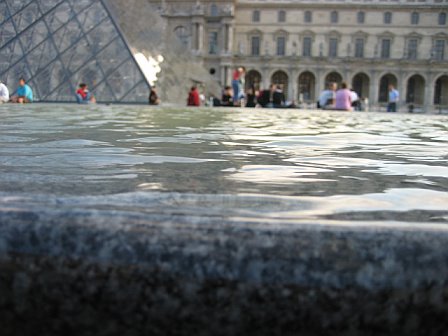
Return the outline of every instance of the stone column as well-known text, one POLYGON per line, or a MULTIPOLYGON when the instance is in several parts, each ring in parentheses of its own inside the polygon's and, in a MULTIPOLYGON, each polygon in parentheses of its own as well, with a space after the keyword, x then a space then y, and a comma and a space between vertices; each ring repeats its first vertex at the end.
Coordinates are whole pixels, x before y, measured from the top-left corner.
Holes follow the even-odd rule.
POLYGON ((427 81, 425 84, 425 88, 424 107, 424 112, 428 113, 434 111, 434 97, 435 91, 434 74, 428 72, 427 81))
POLYGON ((370 78, 369 99, 369 110, 376 110, 378 106, 378 101, 379 97, 378 96, 379 92, 379 88, 378 71, 372 69, 370 72, 370 78))
POLYGON ((233 54, 233 45, 234 35, 233 37, 234 31, 233 27, 230 23, 228 26, 227 24, 227 51, 229 54, 233 54))
POLYGON ((322 85, 323 84, 324 86, 324 80, 322 77, 322 71, 319 67, 316 72, 315 85, 315 100, 318 100, 320 95, 324 88, 322 85))
POLYGON ((407 82, 405 82, 406 73, 400 72, 397 85, 397 91, 398 89, 400 95, 400 99, 398 105, 398 110, 408 111, 407 110, 406 98, 407 96, 407 82))
POLYGON ((202 53, 203 52, 204 42, 204 28, 202 23, 198 23, 198 52, 202 53))
POLYGON ((263 89, 268 89, 270 84, 271 84, 271 79, 269 75, 269 68, 267 67, 263 67, 262 70, 262 75, 263 89))
POLYGON ((292 69, 289 71, 290 81, 291 82, 290 89, 289 100, 298 102, 299 93, 298 90, 299 90, 298 85, 298 70, 296 69, 292 69))

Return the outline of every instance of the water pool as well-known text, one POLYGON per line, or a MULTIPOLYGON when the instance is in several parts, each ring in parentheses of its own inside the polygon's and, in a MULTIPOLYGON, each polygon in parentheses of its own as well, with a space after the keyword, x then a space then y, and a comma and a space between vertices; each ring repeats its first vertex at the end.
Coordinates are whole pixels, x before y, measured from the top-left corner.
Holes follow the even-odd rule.
POLYGON ((317 223, 363 224, 368 225, 374 222, 417 223, 448 223, 448 116, 374 113, 350 113, 292 110, 155 108, 141 106, 105 106, 47 105, 36 104, 27 106, 0 105, 0 204, 1 208, 40 209, 93 209, 130 212, 145 216, 163 215, 208 216, 282 222, 301 221, 317 223))
POLYGON ((448 116, 371 113, 352 113, 284 110, 152 108, 141 106, 89 106, 36 104, 31 106, 0 106, 2 121, 0 125, 0 323, 4 335, 44 334, 49 335, 288 335, 441 335, 448 329, 448 167, 448 116))

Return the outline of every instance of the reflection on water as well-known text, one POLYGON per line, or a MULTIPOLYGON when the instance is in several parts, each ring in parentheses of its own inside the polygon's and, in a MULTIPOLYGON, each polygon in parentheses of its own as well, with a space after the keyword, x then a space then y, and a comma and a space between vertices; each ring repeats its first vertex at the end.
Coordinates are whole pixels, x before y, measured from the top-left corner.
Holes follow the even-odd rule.
POLYGON ((289 111, 284 110, 155 108, 140 106, 109 106, 35 105, 31 106, 1 106, 0 143, 0 195, 2 208, 50 208, 62 203, 65 207, 94 208, 134 211, 142 214, 169 213, 269 219, 365 221, 392 220, 407 222, 448 222, 448 116, 289 111))

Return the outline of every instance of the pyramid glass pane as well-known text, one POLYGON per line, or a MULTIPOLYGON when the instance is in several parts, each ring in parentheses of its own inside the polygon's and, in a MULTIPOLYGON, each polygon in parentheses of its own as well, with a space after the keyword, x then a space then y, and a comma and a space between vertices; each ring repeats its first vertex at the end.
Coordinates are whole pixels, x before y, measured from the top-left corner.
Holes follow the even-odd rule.
POLYGON ((0 78, 14 93, 19 78, 24 77, 32 88, 37 101, 74 102, 76 88, 82 82, 87 83, 99 102, 146 103, 149 90, 149 85, 116 23, 102 0, 5 0, 0 3, 0 78))

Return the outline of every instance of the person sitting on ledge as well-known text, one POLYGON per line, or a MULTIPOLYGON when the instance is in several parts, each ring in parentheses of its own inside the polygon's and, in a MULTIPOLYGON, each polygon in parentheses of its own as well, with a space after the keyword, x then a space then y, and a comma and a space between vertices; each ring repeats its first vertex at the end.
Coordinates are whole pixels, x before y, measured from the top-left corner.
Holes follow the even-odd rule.
POLYGON ((91 92, 89 92, 87 84, 83 83, 82 82, 79 86, 79 88, 76 93, 76 96, 78 104, 83 104, 96 103, 96 99, 95 98, 91 92))
POLYGON ((14 103, 24 104, 25 103, 32 103, 33 101, 33 93, 31 88, 27 85, 25 79, 20 77, 19 82, 19 86, 17 90, 16 89, 16 94, 11 98, 11 102, 14 103))
POLYGON ((5 84, 4 85, 0 79, 0 104, 7 103, 9 100, 9 91, 5 84))
POLYGON ((231 107, 234 106, 234 102, 232 94, 232 87, 228 86, 226 86, 222 95, 221 104, 221 106, 231 107))
POLYGON ((336 93, 335 103, 334 110, 352 111, 352 103, 351 92, 348 88, 348 84, 346 82, 342 82, 341 85, 341 89, 339 89, 336 93))
POLYGON ((187 106, 200 106, 200 98, 198 90, 196 86, 192 86, 189 93, 187 102, 187 106))
POLYGON ((160 104, 160 100, 157 94, 156 87, 152 85, 149 97, 149 105, 158 105, 160 104))
POLYGON ((328 84, 328 89, 323 91, 320 95, 318 103, 318 108, 325 109, 330 109, 334 108, 335 98, 335 93, 337 88, 337 84, 334 82, 332 82, 328 84))

